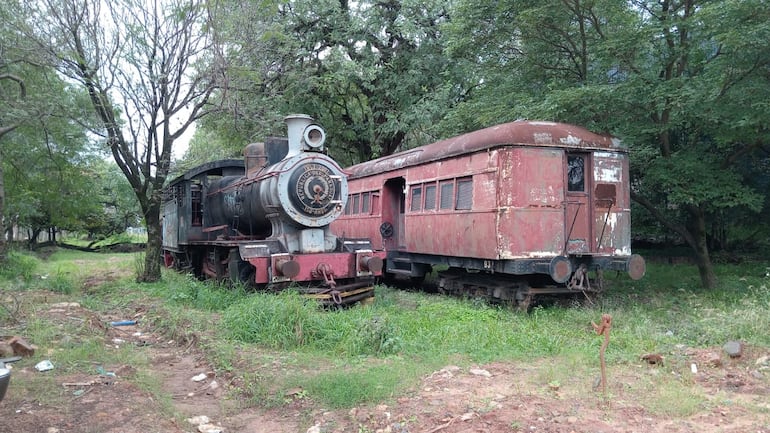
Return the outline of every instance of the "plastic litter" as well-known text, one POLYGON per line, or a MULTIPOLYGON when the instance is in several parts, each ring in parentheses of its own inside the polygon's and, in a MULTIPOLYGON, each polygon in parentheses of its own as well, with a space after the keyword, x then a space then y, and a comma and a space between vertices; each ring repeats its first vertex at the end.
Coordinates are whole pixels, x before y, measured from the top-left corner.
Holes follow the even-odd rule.
POLYGON ((134 320, 124 320, 120 321, 116 321, 110 322, 110 325, 115 327, 120 326, 125 326, 136 325, 138 321, 134 320))
POLYGON ((48 371, 54 369, 54 367, 53 363, 49 360, 45 360, 41 361, 35 365, 35 369, 41 372, 48 371))

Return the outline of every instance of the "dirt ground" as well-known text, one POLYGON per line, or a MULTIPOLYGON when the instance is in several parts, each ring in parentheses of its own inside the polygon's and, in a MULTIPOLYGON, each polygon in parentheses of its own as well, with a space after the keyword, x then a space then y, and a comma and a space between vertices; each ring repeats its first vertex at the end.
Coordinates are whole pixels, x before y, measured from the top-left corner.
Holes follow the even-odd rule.
MULTIPOLYGON (((131 345, 151 359, 152 380, 171 397, 159 401, 139 385, 147 374, 130 365, 94 366, 94 374, 64 375, 54 370, 39 373, 30 358, 15 364, 7 396, 0 404, 0 432, 85 433, 211 432, 240 433, 253 432, 306 433, 356 432, 360 433, 559 432, 691 432, 696 433, 729 432, 770 433, 770 354, 747 347, 741 358, 731 359, 719 348, 704 350, 682 349, 681 357, 700 366, 692 381, 692 391, 706 397, 706 402, 686 416, 667 416, 665 408, 651 412, 639 396, 655 396, 651 378, 675 374, 665 365, 649 365, 640 360, 637 365, 609 366, 607 397, 592 388, 594 377, 572 377, 567 380, 543 384, 542 373, 554 359, 527 363, 496 363, 466 367, 447 366, 422 378, 421 383, 409 392, 381 404, 330 411, 316 406, 299 388, 286 395, 286 405, 272 409, 254 408, 240 409, 232 377, 219 377, 206 362, 194 342, 181 344, 154 333, 140 322, 136 326, 104 327, 104 344, 113 347, 131 345), (22 398, 19 391, 44 374, 53 382, 59 395, 22 398), (206 415, 208 422, 187 419, 206 415)), ((53 321, 88 320, 96 326, 121 318, 97 314, 80 306, 53 304, 40 311, 53 321)))

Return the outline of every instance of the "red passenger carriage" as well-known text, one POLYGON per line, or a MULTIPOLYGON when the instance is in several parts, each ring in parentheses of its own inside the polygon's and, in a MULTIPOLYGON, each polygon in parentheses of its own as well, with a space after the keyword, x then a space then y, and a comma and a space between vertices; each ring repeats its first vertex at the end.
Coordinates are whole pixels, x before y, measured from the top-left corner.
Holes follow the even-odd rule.
POLYGON ((631 253, 630 202, 628 153, 618 140, 609 136, 596 134, 577 126, 550 122, 516 121, 484 129, 357 165, 348 168, 350 198, 344 213, 331 227, 341 237, 381 239, 387 251, 385 275, 401 275, 420 280, 437 265, 448 268, 439 273, 438 287, 444 291, 518 302, 526 307, 535 295, 596 292, 601 289, 599 282, 590 283, 588 275, 592 271, 616 270, 628 272, 632 279, 642 278, 646 269, 643 258, 631 253))

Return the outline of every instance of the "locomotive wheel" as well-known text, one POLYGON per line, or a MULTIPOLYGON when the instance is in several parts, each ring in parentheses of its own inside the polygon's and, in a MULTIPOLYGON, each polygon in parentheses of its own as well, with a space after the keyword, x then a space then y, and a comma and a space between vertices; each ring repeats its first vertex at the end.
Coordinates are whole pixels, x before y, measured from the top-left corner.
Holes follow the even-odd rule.
POLYGON ((516 301, 516 309, 519 311, 524 312, 528 312, 532 305, 533 297, 531 294, 527 294, 521 299, 516 301))
POLYGON ((232 249, 230 252, 230 256, 228 262, 228 271, 230 279, 233 282, 241 283, 248 286, 255 286, 255 279, 256 269, 248 262, 241 259, 237 249, 232 249))

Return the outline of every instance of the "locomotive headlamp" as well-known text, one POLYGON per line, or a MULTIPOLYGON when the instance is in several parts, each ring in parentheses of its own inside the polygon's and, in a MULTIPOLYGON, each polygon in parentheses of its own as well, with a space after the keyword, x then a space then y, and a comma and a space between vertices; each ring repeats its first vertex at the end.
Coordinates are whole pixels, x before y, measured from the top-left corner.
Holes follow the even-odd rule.
POLYGON ((302 138, 303 140, 303 144, 312 150, 322 150, 326 138, 324 130, 319 126, 315 124, 312 124, 307 126, 304 130, 302 138))

